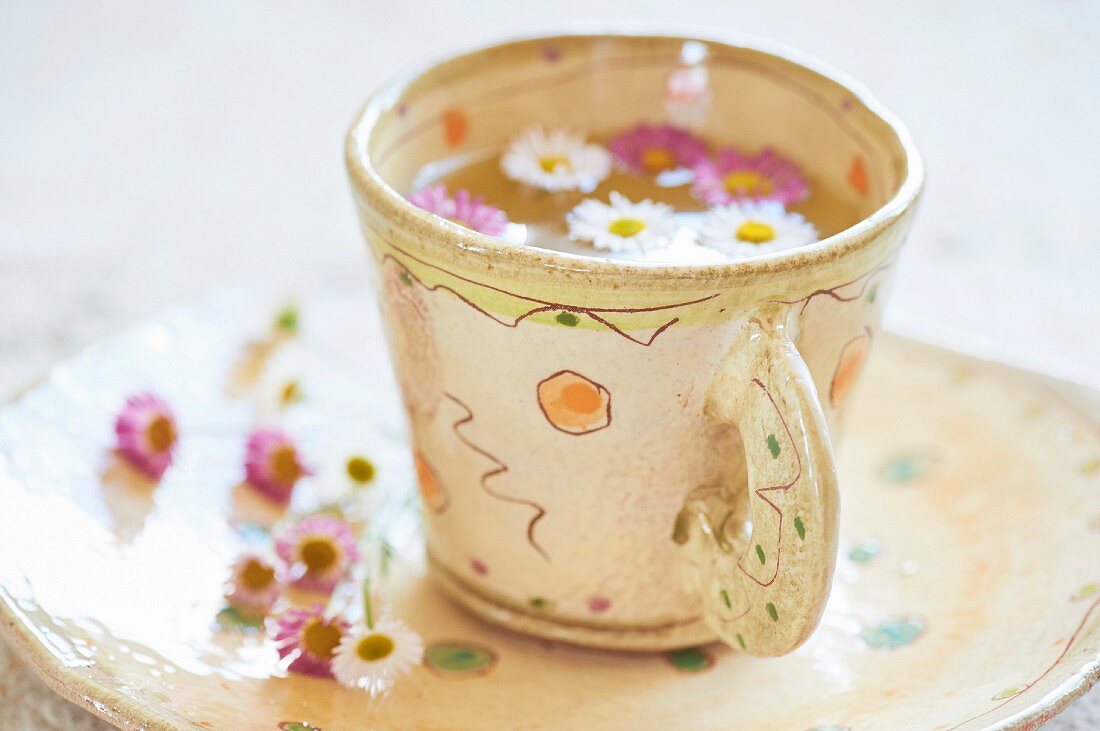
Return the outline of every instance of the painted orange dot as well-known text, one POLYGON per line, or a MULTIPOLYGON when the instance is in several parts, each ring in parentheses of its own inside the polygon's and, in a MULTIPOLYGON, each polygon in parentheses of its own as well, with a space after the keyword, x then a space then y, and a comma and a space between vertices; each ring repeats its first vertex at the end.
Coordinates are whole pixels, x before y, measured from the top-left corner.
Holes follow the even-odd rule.
POLYGON ((829 394, 831 404, 835 407, 843 405, 849 396, 861 373, 867 357, 871 338, 867 332, 849 341, 842 349, 832 381, 829 394))
POLYGON ((539 406, 548 422, 556 429, 574 435, 582 435, 605 428, 611 424, 611 397, 609 391, 601 385, 576 372, 565 370, 553 374, 538 384, 537 395, 539 406))
POLYGON ((445 511, 449 504, 449 498, 434 469, 419 453, 414 453, 414 460, 421 498, 424 504, 432 510, 438 513, 445 511))
POLYGON ((567 408, 578 413, 592 413, 599 409, 604 403, 598 388, 586 382, 574 382, 566 385, 561 391, 561 403, 567 408))
POLYGON ((453 108, 445 110, 442 114, 442 119, 444 127, 444 134, 447 144, 452 147, 457 147, 465 141, 468 135, 469 129, 469 123, 468 116, 461 109, 453 108))
POLYGON ((866 168, 862 157, 857 155, 853 160, 849 168, 847 176, 847 180, 849 184, 856 192, 862 196, 866 196, 869 192, 869 182, 866 168))

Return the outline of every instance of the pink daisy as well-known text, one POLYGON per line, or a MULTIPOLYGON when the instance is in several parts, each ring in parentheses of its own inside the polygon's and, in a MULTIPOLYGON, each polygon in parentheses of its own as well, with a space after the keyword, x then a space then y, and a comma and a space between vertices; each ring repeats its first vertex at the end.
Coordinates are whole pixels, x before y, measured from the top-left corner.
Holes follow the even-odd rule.
POLYGON ((244 554, 235 562, 225 596, 228 603, 236 609, 261 616, 267 614, 279 596, 281 589, 281 572, 279 567, 258 554, 249 552, 244 554))
POLYGON ((473 196, 467 189, 457 189, 453 198, 449 197, 445 186, 437 185, 414 192, 407 199, 418 207, 466 227, 487 235, 496 236, 504 232, 508 222, 505 213, 500 209, 484 203, 483 197, 473 196))
POLYGON ((128 397, 122 410, 116 418, 115 427, 118 454, 136 469, 154 480, 159 480, 172 462, 174 449, 178 439, 175 419, 167 403, 154 394, 147 392, 128 397))
POLYGON ((708 204, 716 205, 753 200, 775 200, 785 205, 790 205, 804 200, 809 194, 808 185, 797 165, 779 155, 772 148, 766 148, 756 155, 747 155, 734 148, 721 149, 714 160, 704 159, 694 166, 693 194, 708 204))
POLYGON ((348 523, 338 518, 322 515, 316 515, 304 518, 295 525, 278 536, 275 543, 277 553, 290 569, 290 578, 294 586, 306 590, 330 593, 345 576, 349 567, 359 556, 353 531, 348 523))
POLYGON ((615 136, 608 145, 618 166, 633 173, 654 175, 667 171, 682 168, 691 168, 706 157, 707 149, 705 142, 688 130, 671 125, 656 125, 640 124, 615 136))
POLYGON ((297 449, 291 438, 278 428, 260 428, 251 433, 247 441, 245 462, 246 472, 246 481, 255 489, 277 503, 284 504, 289 501, 292 491, 298 479, 312 474, 311 470, 303 464, 297 449))
POLYGON ((316 605, 309 609, 291 609, 279 616, 274 640, 280 658, 291 658, 287 670, 318 677, 333 678, 330 665, 336 649, 350 628, 350 624, 340 615, 326 617, 322 605, 316 605))

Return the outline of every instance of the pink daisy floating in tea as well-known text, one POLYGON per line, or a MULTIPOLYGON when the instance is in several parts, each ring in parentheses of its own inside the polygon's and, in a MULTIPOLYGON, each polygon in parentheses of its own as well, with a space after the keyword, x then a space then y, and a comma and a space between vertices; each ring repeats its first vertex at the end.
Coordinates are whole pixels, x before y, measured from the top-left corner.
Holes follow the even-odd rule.
POLYGON ((329 593, 344 579, 352 563, 360 557, 352 527, 344 520, 330 516, 318 515, 304 518, 276 538, 275 546, 277 554, 288 565, 291 583, 296 587, 304 590, 329 593))
POLYGON ((446 187, 442 185, 435 185, 416 192, 408 196, 408 200, 419 208, 486 235, 497 236, 504 232, 508 222, 506 215, 502 210, 485 203, 482 197, 472 195, 468 190, 460 189, 456 190, 453 197, 449 197, 446 187))
POLYGON ((326 616, 322 605, 316 605, 309 609, 291 609, 280 616, 274 638, 278 654, 284 660, 289 659, 288 670, 318 677, 333 678, 331 663, 336 649, 350 629, 350 624, 340 615, 326 616))
POLYGON ((274 428, 261 428, 253 432, 247 440, 245 463, 247 483, 259 492, 277 503, 284 504, 288 502, 295 485, 300 478, 313 473, 302 461, 300 455, 292 439, 281 430, 274 428))
POLYGON ((172 462, 174 450, 178 440, 178 434, 174 416, 167 403, 155 394, 147 392, 128 397, 123 408, 116 418, 115 429, 117 440, 117 454, 139 471, 154 480, 159 480, 172 462))
POLYGON ((714 158, 701 160, 694 167, 693 195, 709 204, 716 205, 753 200, 775 200, 787 206, 805 200, 809 193, 809 187, 798 166, 793 162, 781 156, 769 147, 754 155, 745 154, 735 148, 722 148, 714 158))
POLYGON ((651 125, 643 123, 615 136, 607 143, 617 166, 633 173, 654 175, 682 168, 690 168, 706 158, 707 147, 704 141, 689 131, 672 125, 651 125))

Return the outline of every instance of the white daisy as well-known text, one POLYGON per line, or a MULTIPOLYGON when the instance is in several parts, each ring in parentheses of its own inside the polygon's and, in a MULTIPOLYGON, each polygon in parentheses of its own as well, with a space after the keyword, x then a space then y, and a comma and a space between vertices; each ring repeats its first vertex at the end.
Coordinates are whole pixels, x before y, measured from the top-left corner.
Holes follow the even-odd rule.
POLYGON ((296 343, 285 346, 272 356, 260 375, 253 394, 255 401, 255 417, 260 424, 277 424, 291 407, 305 398, 305 391, 302 384, 308 368, 307 357, 303 348, 296 343))
POLYGON ((344 636, 335 650, 330 669, 338 681, 346 686, 366 690, 373 699, 384 694, 392 687, 398 676, 409 673, 413 667, 421 662, 423 655, 423 643, 419 635, 399 619, 391 616, 383 616, 370 628, 359 626, 344 636))
POLYGON ((732 257, 745 257, 781 251, 816 242, 819 235, 812 224, 796 213, 786 211, 782 204, 776 201, 765 200, 733 203, 713 208, 705 216, 701 225, 700 244, 716 249, 732 257))
POLYGON ((595 248, 614 252, 639 251, 643 252, 667 246, 677 229, 673 207, 646 199, 636 204, 617 192, 610 192, 610 205, 594 199, 586 199, 567 214, 570 239, 591 242, 595 248))
POLYGON ((317 471, 312 483, 319 499, 324 503, 339 503, 358 517, 368 520, 384 502, 406 491, 409 484, 415 484, 415 471, 411 457, 400 438, 386 436, 355 426, 347 426, 325 444, 316 446, 313 452, 317 471))
POLYGON ((607 150, 597 144, 588 144, 583 133, 565 129, 546 130, 537 126, 529 129, 512 140, 501 161, 502 169, 509 178, 548 191, 574 190, 591 191, 601 181, 609 175, 611 168, 611 155, 607 150))

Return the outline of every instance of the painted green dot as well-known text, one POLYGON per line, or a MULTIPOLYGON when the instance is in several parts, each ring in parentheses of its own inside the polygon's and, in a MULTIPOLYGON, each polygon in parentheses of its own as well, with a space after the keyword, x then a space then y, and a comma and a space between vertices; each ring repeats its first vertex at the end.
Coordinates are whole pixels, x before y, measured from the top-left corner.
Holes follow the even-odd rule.
POLYGON ((921 455, 902 455, 891 460, 882 467, 879 475, 886 481, 897 483, 903 483, 915 480, 930 472, 935 462, 929 457, 921 455))
POLYGON ((732 609, 732 603, 728 593, 725 589, 721 589, 719 593, 723 601, 727 608, 732 609))
POLYGON ((744 638, 739 632, 736 636, 736 639, 741 649, 746 649, 746 644, 744 638))
POLYGON ((278 728, 282 731, 321 731, 320 728, 307 723, 293 722, 283 722, 278 725, 278 728))
POLYGON ((407 270, 402 270, 399 275, 399 277, 404 284, 411 286, 414 283, 410 274, 407 270))
POLYGON ((1100 458, 1094 458, 1082 464, 1080 471, 1082 475, 1091 476, 1091 475, 1100 474, 1100 458))
POLYGON ((768 614, 773 621, 778 621, 778 613, 776 608, 773 603, 770 602, 766 604, 766 609, 768 614))
POLYGON ((575 327, 579 322, 579 318, 571 312, 563 311, 556 315, 555 320, 560 324, 569 327, 575 327))
POLYGON ((529 606, 537 610, 543 611, 552 609, 554 603, 550 600, 540 596, 529 598, 529 606))
POLYGON ((1070 600, 1076 602, 1081 601, 1097 593, 1100 589, 1100 585, 1095 582, 1091 582, 1082 586, 1071 595, 1070 600))
POLYGON ((859 636, 870 648, 891 650, 909 644, 921 636, 925 630, 925 622, 918 617, 911 616, 886 620, 876 625, 863 629, 859 636))
POLYGON ((217 613, 216 618, 217 624, 223 629, 235 629, 248 631, 255 630, 263 626, 264 622, 263 617, 257 614, 247 613, 241 611, 234 607, 229 606, 224 608, 217 613))
POLYGON ((992 700, 1002 700, 1010 698, 1020 693, 1020 689, 1015 687, 1010 687, 1000 692, 992 697, 992 700))
POLYGON ((769 434, 767 438, 767 446, 773 458, 778 458, 780 451, 780 446, 777 439, 774 434, 769 434))
POLYGON ((689 648, 671 651, 666 654, 667 659, 677 668, 685 672, 697 672, 705 670, 709 668, 713 665, 713 659, 708 653, 701 649, 697 648, 689 648))
POLYGON ((766 560, 765 554, 760 544, 756 544, 755 548, 756 554, 761 564, 765 564, 766 560))
POLYGON ((259 523, 253 522, 243 522, 235 525, 234 528, 240 537, 246 542, 253 545, 266 544, 271 540, 269 529, 265 526, 259 523))
POLYGON ((869 290, 867 296, 867 302, 873 304, 877 298, 878 290, 878 285, 874 283, 869 290))
POLYGON ((852 546, 847 555, 850 560, 856 563, 864 564, 868 563, 880 555, 883 550, 883 546, 879 541, 872 539, 867 539, 857 543, 852 546))
POLYGON ((292 305, 287 305, 277 313, 274 323, 275 329, 280 332, 293 335, 297 333, 299 328, 299 312, 296 306, 292 305))
POLYGON ((425 662, 428 667, 439 674, 452 677, 480 675, 487 673, 496 664, 496 655, 486 647, 472 644, 463 644, 452 642, 440 642, 429 646, 425 652, 425 662))
POLYGON ((806 530, 805 526, 800 516, 794 518, 793 524, 800 539, 805 539, 806 530))

